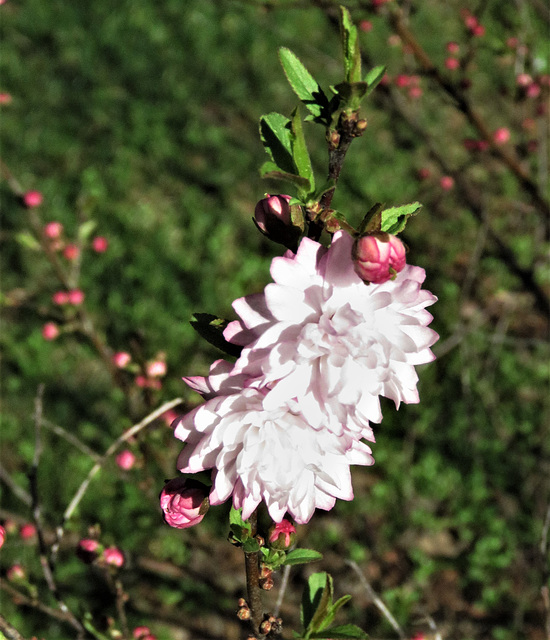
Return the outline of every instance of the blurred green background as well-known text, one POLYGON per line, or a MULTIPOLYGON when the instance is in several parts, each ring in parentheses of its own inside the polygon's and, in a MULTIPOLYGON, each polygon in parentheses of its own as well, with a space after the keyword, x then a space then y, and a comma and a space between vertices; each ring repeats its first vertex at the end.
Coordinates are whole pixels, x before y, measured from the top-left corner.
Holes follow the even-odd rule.
MULTIPOLYGON (((47 542, 92 463, 91 457, 51 429, 57 425, 100 454, 130 426, 165 401, 182 395, 188 407, 198 402, 179 378, 204 373, 219 353, 196 336, 188 321, 197 310, 233 319, 232 300, 261 289, 269 280, 269 262, 280 250, 257 233, 251 221, 256 200, 287 187, 260 180, 258 170, 265 157, 256 127, 261 114, 273 111, 289 114, 297 102, 278 64, 277 47, 291 47, 325 88, 342 80, 339 38, 332 2, 185 0, 80 3, 7 0, 0 8, 0 91, 11 95, 0 107, 2 167, 1 197, 2 337, 1 520, 15 527, 31 521, 28 475, 35 449, 34 408, 39 386, 44 384, 39 490, 47 542), (71 286, 83 289, 86 320, 104 343, 103 360, 82 326, 83 315, 52 304, 52 294, 64 288, 38 241, 44 223, 61 221, 65 240, 81 248, 79 260, 57 259, 71 286), (142 374, 147 362, 165 356, 168 371, 160 389, 138 387, 133 370, 112 373, 106 354, 127 350, 142 374), (21 192, 40 190, 45 202, 31 211, 21 205, 21 192), (63 333, 53 342, 42 338, 43 324, 54 321, 63 333), (92 251, 89 242, 99 234, 110 243, 105 254, 92 251)), ((366 104, 367 134, 352 145, 333 204, 356 224, 377 200, 392 206, 420 199, 425 208, 405 229, 410 261, 427 269, 426 286, 438 296, 433 327, 439 332, 438 359, 420 371, 421 404, 396 410, 387 402, 374 449, 375 467, 354 470, 355 501, 317 515, 299 531, 300 543, 326 553, 317 569, 333 573, 338 594, 354 594, 346 616, 378 639, 394 634, 343 561, 355 560, 410 636, 428 629, 425 617, 431 615, 446 639, 542 640, 547 613, 539 592, 548 576, 548 555, 539 548, 550 497, 548 298, 550 280, 545 212, 495 149, 471 153, 463 142, 480 135, 435 77, 419 68, 411 48, 396 38, 387 15, 395 4, 376 9, 371 2, 345 2, 358 25, 366 63, 388 65, 389 82, 377 90, 366 104), (440 177, 453 176, 454 189, 441 189, 440 177)), ((236 601, 245 592, 240 553, 225 542, 228 505, 211 510, 200 526, 183 532, 167 528, 159 513, 157 497, 165 478, 173 477, 180 446, 163 420, 157 420, 129 444, 138 464, 124 472, 110 459, 97 477, 68 525, 55 572, 61 593, 78 617, 91 611, 99 629, 118 613, 102 572, 77 561, 73 549, 91 526, 100 525, 102 541, 122 548, 127 561, 120 577, 130 598, 126 607, 130 627, 147 624, 160 640, 239 638, 236 601)), ((505 126, 512 135, 505 147, 544 198, 547 188, 548 11, 538 3, 428 1, 402 3, 406 22, 439 71, 493 131, 505 126), (477 38, 464 26, 463 9, 476 10, 486 32, 477 38), (460 44, 460 70, 445 67, 450 40, 460 44), (528 73, 540 92, 528 97, 515 78, 528 73)), ((29 606, 17 606, 8 590, 0 591, 1 613, 26 636, 53 639, 76 637, 74 630, 29 606)), ((42 575, 35 541, 24 542, 13 529, 0 554, 1 575, 20 562, 43 602, 56 608, 42 575)), ((283 614, 287 631, 298 626, 298 594, 310 567, 294 571, 283 614)), ((321 128, 305 127, 319 179, 326 173, 326 150, 321 128)))

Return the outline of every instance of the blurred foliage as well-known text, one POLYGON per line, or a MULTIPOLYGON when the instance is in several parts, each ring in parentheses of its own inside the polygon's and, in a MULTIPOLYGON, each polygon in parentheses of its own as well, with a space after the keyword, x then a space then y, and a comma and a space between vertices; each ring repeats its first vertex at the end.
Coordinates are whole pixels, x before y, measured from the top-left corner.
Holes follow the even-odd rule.
MULTIPOLYGON (((28 473, 35 453, 34 404, 39 385, 44 385, 43 416, 100 454, 130 426, 163 402, 183 394, 188 407, 198 402, 181 384, 181 375, 204 374, 218 352, 196 335, 188 322, 196 311, 232 318, 233 299, 261 289, 269 280, 269 259, 277 253, 250 223, 256 201, 278 184, 261 181, 257 170, 265 159, 257 128, 260 114, 273 110, 289 114, 296 102, 276 59, 279 45, 291 48, 325 87, 341 80, 338 34, 332 21, 334 2, 191 0, 74 3, 8 0, 1 8, 0 90, 13 96, 10 104, 1 104, 2 200, 1 258, 2 278, 2 521, 18 525, 31 520, 28 473), (78 313, 54 305, 50 298, 63 286, 37 242, 43 224, 61 221, 66 241, 81 243, 81 258, 74 263, 58 257, 74 285, 85 291, 84 313, 105 345, 102 359, 78 313), (134 377, 162 353, 169 369, 160 389, 137 387, 134 377), (107 355, 127 350, 140 370, 112 373, 107 355), (23 208, 21 194, 39 189, 45 201, 36 211, 23 208), (63 333, 53 342, 41 337, 47 321, 57 322, 63 333), (88 245, 95 234, 108 238, 108 251, 96 254, 88 245), (95 225, 88 238, 77 240, 91 220, 95 225)), ((433 76, 419 67, 413 51, 394 36, 386 8, 358 1, 344 3, 362 26, 361 45, 369 65, 387 64, 390 81, 371 96, 364 111, 369 124, 365 137, 352 145, 333 204, 356 225, 375 201, 392 206, 419 199, 425 208, 405 229, 411 262, 427 268, 427 287, 439 296, 433 327, 441 334, 437 360, 420 371, 420 405, 395 408, 387 402, 374 449, 376 466, 354 471, 355 500, 318 515, 300 531, 300 544, 325 551, 324 569, 334 574, 337 593, 355 593, 347 617, 375 637, 392 632, 343 563, 347 557, 358 562, 400 623, 413 635, 416 620, 430 613, 448 639, 541 639, 544 611, 539 595, 545 563, 538 550, 550 493, 547 312, 540 303, 550 286, 544 212, 495 150, 470 153, 462 141, 480 135, 433 76), (416 97, 396 80, 401 75, 422 90, 416 97), (443 191, 439 179, 452 174, 455 188, 443 191)), ((130 625, 147 624, 159 639, 240 637, 234 611, 245 584, 237 550, 226 547, 227 505, 211 510, 200 527, 183 532, 168 529, 161 520, 156 499, 164 479, 173 476, 179 447, 163 420, 157 420, 128 445, 139 460, 134 468, 123 472, 110 459, 95 479, 67 528, 55 574, 63 596, 77 616, 91 610, 100 626, 105 616, 116 616, 114 598, 100 572, 77 561, 73 549, 91 526, 100 525, 102 543, 120 546, 128 560, 120 575, 130 598, 126 608, 130 625)), ((547 46, 548 16, 538 3, 482 2, 484 37, 473 37, 464 26, 459 10, 477 10, 477 3, 430 1, 403 4, 407 24, 445 79, 459 89, 492 131, 504 126, 512 132, 508 147, 543 195, 547 191, 547 84, 540 82, 541 94, 528 99, 516 83, 517 74, 528 73, 535 79, 548 74, 547 46), (461 69, 452 72, 444 67, 449 40, 460 44, 461 69)), ((45 426, 38 486, 47 542, 92 463, 91 457, 45 426)), ((24 634, 50 640, 74 636, 73 630, 30 607, 16 606, 7 592, 1 592, 3 614, 24 634)), ((44 602, 55 608, 42 576, 35 541, 24 542, 12 530, 0 556, 2 576, 16 561, 24 567, 44 602)), ((283 612, 287 629, 297 625, 298 590, 307 573, 296 572, 283 612)), ((322 177, 326 161, 325 142, 306 126, 315 169, 322 177)))

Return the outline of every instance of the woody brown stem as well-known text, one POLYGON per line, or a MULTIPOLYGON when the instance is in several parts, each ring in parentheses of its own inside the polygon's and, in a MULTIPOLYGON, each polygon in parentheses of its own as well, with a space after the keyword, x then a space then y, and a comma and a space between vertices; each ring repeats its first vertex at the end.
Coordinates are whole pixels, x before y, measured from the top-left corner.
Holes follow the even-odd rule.
MULTIPOLYGON (((247 603, 251 613, 250 620, 255 637, 259 634, 260 625, 263 619, 263 607, 261 599, 261 592, 259 582, 260 573, 259 572, 259 552, 245 553, 245 565, 246 571, 247 593, 248 596, 247 603)), ((248 521, 251 526, 251 536, 254 537, 257 531, 257 514, 255 511, 250 517, 248 521)))

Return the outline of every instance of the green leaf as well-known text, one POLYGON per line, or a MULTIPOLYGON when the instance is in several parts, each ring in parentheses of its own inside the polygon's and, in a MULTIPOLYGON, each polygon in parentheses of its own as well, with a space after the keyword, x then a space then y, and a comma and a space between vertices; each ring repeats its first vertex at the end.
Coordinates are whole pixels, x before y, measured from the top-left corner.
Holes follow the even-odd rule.
POLYGON ((353 23, 349 10, 345 7, 341 5, 341 32, 344 57, 344 68, 346 81, 353 83, 361 81, 361 58, 358 40, 357 29, 353 23))
POLYGON ((384 205, 381 203, 377 203, 372 206, 363 219, 358 229, 358 235, 362 235, 377 232, 381 230, 381 211, 384 205))
POLYGON ((357 111, 359 109, 361 101, 367 94, 368 86, 365 82, 356 82, 352 83, 348 82, 342 82, 331 89, 336 92, 340 99, 340 106, 343 110, 347 108, 353 111, 357 111))
POLYGON ((418 201, 410 204, 390 208, 382 211, 381 214, 381 230, 394 235, 400 233, 405 228, 407 221, 410 216, 415 215, 422 206, 418 201))
POLYGON ((291 118, 292 142, 292 155, 294 163, 300 176, 306 178, 309 182, 309 190, 314 190, 315 186, 314 181, 314 177, 310 159, 302 127, 300 114, 297 108, 293 112, 291 118))
POLYGON ((386 65, 381 65, 376 67, 369 71, 365 77, 364 81, 368 87, 366 94, 367 96, 371 93, 381 81, 385 73, 386 69, 386 65))
POLYGON ((255 553, 259 551, 260 550, 260 546, 258 542, 255 538, 249 538, 243 542, 243 551, 246 553, 255 553))
POLYGON ((239 526, 243 529, 245 529, 251 533, 251 526, 249 521, 244 521, 242 518, 242 509, 235 509, 232 505, 231 507, 229 517, 230 524, 239 526))
POLYGON ((313 120, 327 124, 329 120, 328 107, 329 109, 329 102, 327 97, 320 86, 296 55, 292 51, 282 46, 279 50, 279 58, 287 79, 292 88, 298 97, 304 104, 310 112, 313 120))
POLYGON ((344 595, 336 602, 331 606, 322 624, 319 629, 320 630, 324 629, 330 625, 333 621, 339 609, 351 599, 351 595, 344 595))
POLYGON ((40 250, 41 246, 37 239, 31 234, 27 232, 20 232, 15 235, 16 241, 22 246, 29 249, 36 251, 40 250))
POLYGON ((79 226, 78 231, 78 237, 80 241, 84 241, 88 239, 96 228, 97 224, 95 220, 88 220, 79 226))
POLYGON ((297 173, 292 156, 292 135, 290 121, 286 116, 275 112, 260 117, 260 135, 265 148, 273 161, 282 172, 292 174, 297 173))
POLYGON ((312 632, 309 636, 310 638, 345 639, 349 638, 351 639, 368 640, 368 634, 354 624, 347 624, 329 628, 322 631, 312 632))
POLYGON ((267 161, 269 162, 264 163, 260 169, 261 178, 283 180, 292 183, 302 191, 310 191, 310 183, 308 179, 293 173, 283 172, 275 163, 267 161))
POLYGON ((325 572, 319 572, 311 575, 306 586, 304 588, 301 605, 301 622, 304 630, 308 630, 312 620, 319 606, 328 582, 330 576, 325 572))
POLYGON ((320 560, 323 557, 322 554, 314 550, 298 548, 288 552, 284 564, 287 565, 293 565, 304 564, 320 560))
POLYGON ((223 332, 229 323, 229 321, 207 313, 195 313, 190 321, 191 326, 206 340, 211 344, 221 350, 230 355, 238 357, 242 351, 242 347, 229 342, 223 337, 223 332))

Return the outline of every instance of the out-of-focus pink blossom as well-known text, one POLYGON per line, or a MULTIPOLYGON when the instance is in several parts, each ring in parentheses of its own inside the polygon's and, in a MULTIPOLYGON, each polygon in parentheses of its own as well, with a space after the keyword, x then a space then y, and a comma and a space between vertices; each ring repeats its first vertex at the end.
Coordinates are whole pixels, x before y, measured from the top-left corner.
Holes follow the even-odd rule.
POLYGON ((431 175, 431 172, 429 168, 426 167, 422 167, 417 170, 417 175, 419 180, 423 181, 429 179, 431 175))
POLYGON ((0 105, 7 105, 11 103, 13 99, 11 94, 10 94, 6 92, 1 92, 0 95, 0 105))
POLYGON ((92 248, 98 253, 103 253, 107 250, 108 246, 108 241, 105 237, 101 236, 98 236, 93 239, 92 244, 92 248))
POLYGON ((371 21, 367 20, 361 20, 359 24, 359 29, 364 32, 368 33, 368 32, 372 31, 373 27, 373 25, 371 21))
POLYGON ((451 54, 455 55, 459 53, 460 47, 458 43, 453 41, 446 43, 446 51, 451 54))
POLYGON ((505 127, 498 128, 493 134, 493 141, 498 145, 504 144, 510 140, 511 135, 509 129, 505 127))
POLYGON ((135 383, 138 387, 143 388, 147 387, 148 385, 148 381, 146 377, 142 375, 138 375, 135 379, 135 383))
POLYGON ((58 291, 53 294, 52 299, 53 303, 59 305, 65 305, 69 303, 69 296, 68 292, 64 291, 58 291))
POLYGON ((2 547, 5 541, 6 537, 6 532, 5 528, 1 525, 0 526, 0 548, 2 547))
POLYGON ((201 522, 209 507, 208 494, 208 488, 200 483, 183 477, 179 477, 171 480, 166 483, 160 495, 160 504, 165 522, 175 528, 183 529, 193 526, 201 522))
POLYGON ((83 291, 79 289, 74 289, 68 292, 68 302, 72 305, 77 306, 82 304, 85 298, 85 295, 83 291))
POLYGON ((130 354, 126 352, 118 352, 113 355, 113 362, 117 368, 125 368, 130 362, 132 358, 130 354))
POLYGON ((66 245, 63 251, 63 254, 66 259, 72 261, 76 260, 80 254, 80 249, 75 243, 71 243, 66 245))
POLYGON ((93 539, 89 539, 81 539, 76 549, 76 554, 78 558, 87 564, 90 564, 96 560, 99 554, 101 546, 97 540, 93 539))
POLYGON ((63 231, 63 224, 57 221, 53 221, 46 224, 44 228, 44 235, 48 238, 52 239, 56 239, 60 237, 63 231))
POLYGON ((440 186, 444 191, 448 191, 452 189, 454 186, 455 182, 453 177, 451 176, 442 176, 440 180, 440 186))
POLYGON ((58 337, 59 333, 59 329, 57 324, 53 322, 47 322, 42 329, 42 335, 45 340, 49 341, 53 341, 58 337))
POLYGON ((485 35, 486 31, 485 25, 477 24, 471 30, 472 35, 476 37, 481 37, 485 35))
POLYGON ((445 61, 445 67, 449 70, 455 70, 459 68, 460 66, 460 61, 456 58, 452 57, 448 57, 445 61))
POLYGON ((287 549, 294 543, 296 531, 295 527, 288 519, 283 519, 282 521, 273 525, 269 530, 268 541, 272 547, 279 549, 287 549))
POLYGON ((43 196, 41 192, 37 191, 27 191, 23 196, 23 201, 26 207, 31 208, 37 207, 42 204, 43 200, 43 196))
POLYGON ((526 92, 526 96, 530 98, 536 98, 540 95, 541 91, 541 88, 539 84, 535 82, 533 82, 527 87, 526 92))
POLYGON ((135 455, 129 450, 127 449, 122 451, 117 455, 115 459, 117 464, 121 469, 125 470, 129 470, 134 466, 136 459, 135 455))
POLYGON ((9 581, 17 581, 22 580, 26 578, 26 572, 20 564, 13 564, 6 572, 6 576, 9 581))
POLYGON ((408 92, 408 96, 412 99, 419 99, 423 94, 423 90, 421 87, 417 86, 413 86, 409 88, 408 92))
POLYGON ((506 45, 510 48, 517 48, 519 44, 519 39, 516 37, 509 37, 506 41, 506 45))
POLYGON ((171 409, 163 413, 161 417, 165 423, 168 427, 171 427, 173 422, 175 421, 178 416, 178 414, 172 409, 171 409))
POLYGON ((147 364, 147 375, 152 378, 158 377, 162 377, 166 375, 166 370, 167 370, 165 361, 161 360, 156 360, 147 364))
POLYGON ((102 556, 102 558, 106 564, 119 568, 123 566, 124 562, 124 554, 116 547, 112 546, 104 549, 102 556))
POLYGON ((141 626, 135 628, 132 633, 132 637, 136 640, 156 640, 156 635, 152 634, 149 628, 145 626, 141 626))
POLYGON ((404 74, 400 74, 395 77, 394 82, 396 86, 401 88, 409 86, 411 82, 410 77, 404 74))
POLYGON ((353 255, 355 272, 363 281, 379 284, 386 282, 392 278, 403 269, 406 263, 405 250, 403 243, 395 236, 385 233, 364 236, 357 239, 353 248, 353 255))
POLYGON ((526 73, 521 73, 516 76, 516 84, 521 87, 526 87, 530 85, 533 81, 533 80, 530 74, 526 73))
POLYGON ((26 523, 20 527, 19 534, 21 539, 27 541, 33 539, 36 535, 37 531, 35 525, 30 523, 26 523))

